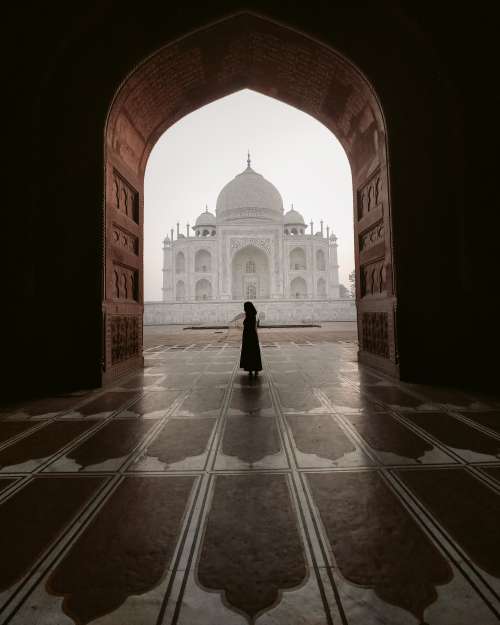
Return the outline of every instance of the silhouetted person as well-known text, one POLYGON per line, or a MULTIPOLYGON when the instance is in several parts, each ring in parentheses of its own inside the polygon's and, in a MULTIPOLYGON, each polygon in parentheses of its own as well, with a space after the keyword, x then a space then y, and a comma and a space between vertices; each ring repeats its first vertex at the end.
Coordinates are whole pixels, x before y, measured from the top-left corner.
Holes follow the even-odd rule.
POLYGON ((246 314, 243 324, 242 347, 240 361, 240 367, 252 375, 253 371, 257 377, 258 372, 262 370, 261 356, 259 342, 257 332, 257 312, 253 304, 249 301, 244 303, 244 310, 246 314))

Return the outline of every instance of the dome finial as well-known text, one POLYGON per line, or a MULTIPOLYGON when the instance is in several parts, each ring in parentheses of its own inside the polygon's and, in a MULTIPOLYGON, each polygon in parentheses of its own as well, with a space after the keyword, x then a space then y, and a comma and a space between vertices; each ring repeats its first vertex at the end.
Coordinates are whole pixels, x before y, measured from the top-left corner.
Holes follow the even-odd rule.
POLYGON ((247 168, 250 168, 251 166, 251 161, 250 152, 248 148, 247 155, 247 168))
POLYGON ((206 207, 205 212, 208 212, 208 204, 206 204, 206 207))

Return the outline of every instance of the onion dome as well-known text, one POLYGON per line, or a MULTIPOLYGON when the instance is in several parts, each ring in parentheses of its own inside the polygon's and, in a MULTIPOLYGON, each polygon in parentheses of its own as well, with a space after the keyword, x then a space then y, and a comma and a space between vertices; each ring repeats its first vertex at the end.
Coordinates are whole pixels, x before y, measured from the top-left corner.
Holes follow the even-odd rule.
POLYGON ((208 211, 208 207, 204 212, 200 214, 196 220, 194 228, 206 226, 216 226, 216 219, 214 214, 208 211))
POLYGON ((283 211, 283 203, 281 195, 274 185, 252 169, 249 154, 246 169, 223 187, 217 199, 216 208, 217 221, 226 221, 246 219, 264 219, 282 223, 283 211))
POLYGON ((284 215, 283 219, 283 223, 290 226, 294 225, 305 226, 305 223, 303 217, 299 212, 294 209, 292 203, 292 208, 284 215))

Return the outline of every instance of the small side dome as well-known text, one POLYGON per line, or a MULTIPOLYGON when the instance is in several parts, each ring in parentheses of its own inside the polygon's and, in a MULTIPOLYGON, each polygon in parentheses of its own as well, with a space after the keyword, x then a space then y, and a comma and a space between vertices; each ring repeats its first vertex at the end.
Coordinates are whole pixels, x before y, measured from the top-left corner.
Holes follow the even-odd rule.
POLYGON ((292 208, 284 215, 284 225, 298 225, 305 226, 305 223, 303 217, 299 212, 294 209, 292 204, 292 208))
POLYGON ((210 212, 206 209, 203 213, 200 214, 195 223, 194 228, 205 226, 216 226, 216 219, 215 215, 210 212))

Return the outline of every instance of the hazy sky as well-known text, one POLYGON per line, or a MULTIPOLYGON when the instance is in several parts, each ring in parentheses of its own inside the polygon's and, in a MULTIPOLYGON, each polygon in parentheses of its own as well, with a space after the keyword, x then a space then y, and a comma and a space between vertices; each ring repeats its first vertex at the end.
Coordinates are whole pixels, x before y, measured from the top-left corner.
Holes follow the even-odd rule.
POLYGON ((193 224, 206 205, 214 214, 217 197, 223 186, 246 168, 247 148, 251 152, 252 168, 274 184, 282 195, 285 212, 291 205, 302 214, 307 224, 313 220, 315 232, 319 230, 321 218, 337 236, 339 247, 340 282, 349 287, 348 276, 354 267, 352 189, 350 168, 346 154, 335 136, 314 118, 276 100, 249 90, 243 90, 206 106, 183 118, 163 134, 152 151, 147 165, 145 177, 145 246, 144 253, 145 287, 145 301, 162 300, 162 241, 179 220, 182 234, 186 234, 186 223, 193 224))

